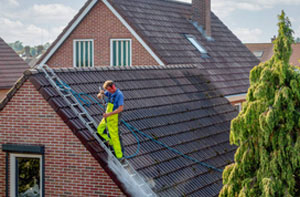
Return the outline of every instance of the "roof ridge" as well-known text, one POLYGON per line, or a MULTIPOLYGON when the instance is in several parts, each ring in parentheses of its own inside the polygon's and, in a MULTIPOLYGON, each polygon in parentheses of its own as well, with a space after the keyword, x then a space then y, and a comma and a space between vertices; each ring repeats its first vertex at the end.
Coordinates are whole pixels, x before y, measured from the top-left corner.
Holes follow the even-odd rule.
MULTIPOLYGON (((186 2, 185 2, 174 0, 157 0, 159 1, 163 1, 176 4, 185 5, 190 5, 190 6, 193 4, 186 2)), ((135 0, 137 1, 139 0, 135 0)))
POLYGON ((174 0, 163 0, 165 1, 172 2, 178 4, 191 5, 193 4, 186 2, 185 2, 174 0))
MULTIPOLYGON (((124 67, 118 66, 114 67, 110 66, 101 66, 91 67, 79 68, 75 67, 61 68, 51 68, 55 71, 53 72, 69 72, 88 71, 122 71, 141 70, 163 70, 182 69, 189 69, 196 68, 196 66, 192 64, 176 64, 172 65, 168 65, 164 66, 158 65, 150 65, 134 66, 124 67)), ((33 69, 27 70, 26 74, 29 75, 40 73, 43 71, 39 68, 35 68, 33 69)))

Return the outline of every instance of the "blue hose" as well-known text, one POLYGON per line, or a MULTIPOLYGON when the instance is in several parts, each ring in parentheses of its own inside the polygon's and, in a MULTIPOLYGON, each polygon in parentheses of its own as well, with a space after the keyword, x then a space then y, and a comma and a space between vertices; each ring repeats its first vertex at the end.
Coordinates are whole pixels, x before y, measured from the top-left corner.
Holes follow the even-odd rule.
MULTIPOLYGON (((144 133, 133 126, 129 124, 126 121, 122 120, 121 121, 131 132, 135 137, 137 142, 137 149, 135 153, 129 156, 125 156, 125 158, 129 159, 134 157, 138 155, 140 150, 140 142, 138 137, 135 132, 139 133, 141 135, 162 146, 175 153, 180 155, 185 158, 190 160, 198 164, 214 170, 222 173, 223 171, 224 170, 215 167, 204 162, 202 162, 179 151, 163 143, 144 133)), ((102 105, 95 99, 89 95, 85 93, 78 93, 71 89, 69 85, 62 81, 63 84, 60 84, 58 81, 56 82, 59 87, 65 91, 70 91, 82 106, 82 108, 84 104, 89 107, 91 105, 91 101, 88 100, 83 98, 82 96, 85 96, 94 102, 104 110, 106 108, 102 105)))

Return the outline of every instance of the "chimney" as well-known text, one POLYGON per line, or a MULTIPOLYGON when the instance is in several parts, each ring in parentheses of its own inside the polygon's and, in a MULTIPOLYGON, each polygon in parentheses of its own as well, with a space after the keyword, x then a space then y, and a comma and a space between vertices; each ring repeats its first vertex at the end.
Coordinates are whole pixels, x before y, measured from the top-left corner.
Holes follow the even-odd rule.
POLYGON ((211 0, 192 0, 192 20, 198 23, 198 26, 202 26, 202 27, 205 31, 206 35, 209 37, 211 37, 211 0))

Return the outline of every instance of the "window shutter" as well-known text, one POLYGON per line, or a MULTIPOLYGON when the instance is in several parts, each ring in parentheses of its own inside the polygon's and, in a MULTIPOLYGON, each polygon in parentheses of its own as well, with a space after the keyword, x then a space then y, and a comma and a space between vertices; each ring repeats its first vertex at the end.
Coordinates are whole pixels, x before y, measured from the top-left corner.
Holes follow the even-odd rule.
POLYGON ((130 66, 131 64, 131 41, 129 40, 113 40, 112 43, 112 65, 115 66, 130 66))
POLYGON ((75 66, 78 67, 93 67, 93 41, 75 41, 75 66))

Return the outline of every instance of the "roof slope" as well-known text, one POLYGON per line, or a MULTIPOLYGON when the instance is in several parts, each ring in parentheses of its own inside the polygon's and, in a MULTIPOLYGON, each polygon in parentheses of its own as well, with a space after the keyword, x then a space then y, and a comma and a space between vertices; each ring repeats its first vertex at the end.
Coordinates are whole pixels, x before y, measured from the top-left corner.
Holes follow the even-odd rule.
POLYGON ((194 26, 188 19, 191 18, 192 9, 191 4, 176 2, 168 0, 125 0, 108 0, 116 9, 140 35, 145 41, 152 48, 154 52, 158 54, 166 64, 201 64, 206 70, 215 69, 226 71, 223 75, 227 75, 228 77, 232 77, 234 72, 241 75, 246 74, 244 78, 237 79, 234 84, 228 83, 227 87, 237 86, 246 82, 247 86, 239 88, 234 91, 228 92, 224 91, 225 95, 237 94, 246 92, 249 85, 249 71, 260 62, 223 23, 218 18, 214 13, 211 13, 212 36, 215 41, 208 41, 194 26), (201 57, 201 53, 186 39, 185 34, 190 34, 196 37, 198 41, 208 52, 209 58, 205 58, 201 57))
MULTIPOLYGON (((165 64, 198 64, 207 71, 212 81, 216 71, 219 77, 225 79, 238 78, 230 81, 222 80, 223 88, 220 89, 224 95, 230 95, 246 93, 249 86, 249 71, 260 62, 221 21, 212 12, 212 36, 215 41, 207 41, 199 31, 192 25, 188 19, 191 18, 191 4, 184 3, 168 0, 111 0, 108 1, 136 32, 143 40, 165 64), (185 38, 184 34, 192 34, 208 52, 209 58, 202 58, 200 52, 185 38)), ((88 0, 75 17, 70 22, 39 61, 40 62, 51 54, 56 46, 80 16, 94 1, 88 0)))
POLYGON ((0 89, 10 89, 17 80, 17 79, 21 77, 24 71, 29 68, 29 65, 28 65, 15 53, 11 47, 9 47, 1 37, 0 39, 0 89))
MULTIPOLYGON (((122 115, 123 119, 135 127, 165 144, 199 160, 207 163, 218 168, 222 168, 233 160, 235 148, 229 144, 229 129, 231 119, 236 116, 236 112, 226 99, 209 83, 202 71, 194 66, 147 66, 124 68, 101 67, 80 69, 76 68, 56 69, 55 71, 61 79, 72 87, 74 91, 87 93, 96 99, 99 85, 108 79, 112 79, 123 92, 125 97, 125 110, 122 115)), ((148 180, 153 180, 154 186, 153 190, 161 196, 217 196, 222 186, 222 173, 207 168, 184 158, 149 140, 138 134, 140 140, 141 148, 139 154, 128 161, 148 180)), ((42 73, 38 71, 30 76, 30 80, 49 103, 98 161, 105 169, 107 156, 94 138, 57 93, 51 86, 42 73)), ((137 142, 135 138, 125 126, 121 123, 120 127, 126 156, 135 153, 137 146, 137 142)), ((94 102, 87 110, 98 123, 101 118, 101 108, 94 102)))
MULTIPOLYGON (((245 44, 250 51, 254 52, 259 51, 263 51, 263 54, 261 58, 259 58, 261 62, 264 62, 270 59, 273 55, 273 43, 247 43, 245 44)), ((296 44, 292 44, 292 54, 290 58, 290 62, 291 64, 296 66, 300 66, 300 43, 294 43, 296 44)))

